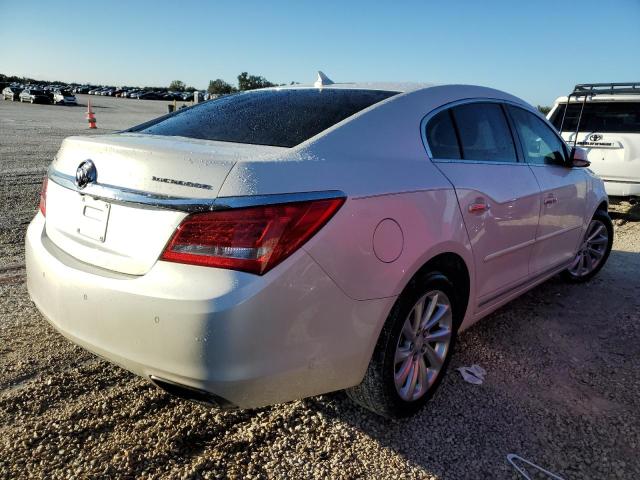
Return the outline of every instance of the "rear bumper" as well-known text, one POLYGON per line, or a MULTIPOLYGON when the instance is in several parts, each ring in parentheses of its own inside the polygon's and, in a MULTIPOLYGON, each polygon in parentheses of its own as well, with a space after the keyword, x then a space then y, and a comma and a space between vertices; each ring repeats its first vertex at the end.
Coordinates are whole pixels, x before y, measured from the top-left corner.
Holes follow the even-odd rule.
POLYGON ((263 277, 240 272, 162 262, 157 262, 146 275, 126 276, 98 269, 78 261, 58 249, 46 236, 43 217, 39 212, 28 228, 26 242, 27 285, 31 298, 50 323, 73 342, 147 379, 152 376, 211 393, 240 408, 263 406, 349 387, 361 382, 380 329, 395 298, 355 301, 346 296, 302 249, 263 277))

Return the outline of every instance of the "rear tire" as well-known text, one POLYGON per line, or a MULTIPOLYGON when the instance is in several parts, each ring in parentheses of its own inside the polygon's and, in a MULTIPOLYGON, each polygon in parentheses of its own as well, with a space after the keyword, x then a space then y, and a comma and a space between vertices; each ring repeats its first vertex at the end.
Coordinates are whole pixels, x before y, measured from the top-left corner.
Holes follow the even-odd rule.
POLYGON ((462 314, 453 284, 443 274, 433 271, 413 279, 397 300, 384 325, 362 383, 346 390, 347 395, 356 403, 380 415, 391 418, 400 418, 413 415, 429 401, 440 384, 447 369, 455 345, 456 333, 462 314))
POLYGON ((572 283, 582 283, 590 280, 602 269, 608 258, 612 247, 614 233, 613 230, 613 224, 607 212, 599 209, 594 215, 588 226, 579 249, 572 263, 569 268, 561 273, 562 278, 566 281, 572 283))

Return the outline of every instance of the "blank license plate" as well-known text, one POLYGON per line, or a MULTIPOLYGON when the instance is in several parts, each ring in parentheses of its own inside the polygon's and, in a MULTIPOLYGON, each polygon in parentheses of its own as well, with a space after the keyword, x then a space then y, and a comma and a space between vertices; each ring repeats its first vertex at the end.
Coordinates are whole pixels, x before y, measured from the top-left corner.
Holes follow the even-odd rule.
POLYGON ((82 196, 81 207, 77 231, 79 234, 103 243, 106 239, 107 228, 110 210, 110 204, 106 202, 92 198, 88 196, 82 196))

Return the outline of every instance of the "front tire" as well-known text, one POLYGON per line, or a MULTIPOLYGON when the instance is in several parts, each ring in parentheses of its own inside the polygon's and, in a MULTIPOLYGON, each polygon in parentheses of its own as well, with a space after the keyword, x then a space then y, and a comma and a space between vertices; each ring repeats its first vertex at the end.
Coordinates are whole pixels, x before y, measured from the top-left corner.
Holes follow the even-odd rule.
POLYGON ((566 270, 562 272, 562 278, 567 281, 573 283, 582 283, 590 280, 602 269, 608 258, 612 248, 613 238, 614 234, 612 221, 606 211, 598 210, 594 215, 586 231, 579 249, 572 263, 566 270))
POLYGON ((359 405, 385 417, 400 418, 413 415, 428 402, 442 381, 452 355, 461 313, 453 284, 440 272, 430 272, 413 280, 397 300, 384 325, 364 378, 361 384, 346 390, 347 395, 359 405))

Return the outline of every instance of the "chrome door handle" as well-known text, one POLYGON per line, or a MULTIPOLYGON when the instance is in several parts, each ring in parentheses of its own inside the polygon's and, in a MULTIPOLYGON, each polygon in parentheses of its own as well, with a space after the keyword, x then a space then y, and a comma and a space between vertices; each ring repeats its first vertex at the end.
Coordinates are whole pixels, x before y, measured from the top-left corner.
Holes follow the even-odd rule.
POLYGON ((558 202, 558 200, 556 196, 554 195, 548 195, 544 200, 544 204, 545 206, 549 206, 554 204, 558 202))
POLYGON ((490 205, 486 203, 487 202, 483 199, 479 198, 469 205, 468 209, 469 213, 474 214, 481 214, 485 213, 490 210, 490 205))

